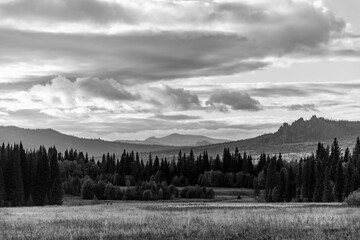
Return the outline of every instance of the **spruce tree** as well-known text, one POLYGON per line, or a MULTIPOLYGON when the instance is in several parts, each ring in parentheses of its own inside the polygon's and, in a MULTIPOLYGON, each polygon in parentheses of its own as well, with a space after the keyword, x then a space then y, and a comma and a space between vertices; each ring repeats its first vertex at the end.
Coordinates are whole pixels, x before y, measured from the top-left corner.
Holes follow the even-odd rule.
POLYGON ((323 190, 324 179, 323 178, 323 170, 321 161, 319 159, 316 161, 315 176, 315 184, 313 196, 313 201, 316 202, 322 202, 323 190))
POLYGON ((346 197, 351 193, 352 189, 352 183, 353 167, 354 167, 352 162, 350 161, 351 162, 347 162, 345 170, 345 174, 344 189, 344 197, 346 197))
MULTIPOLYGON (((265 198, 267 202, 270 202, 271 200, 272 194, 271 194, 273 189, 276 185, 277 181, 276 163, 276 157, 271 158, 271 159, 267 169, 266 177, 265 192, 265 198)), ((276 191, 278 191, 277 189, 276 191)))
POLYGON ((63 190, 62 185, 60 179, 60 174, 58 162, 57 157, 58 156, 55 147, 49 150, 50 164, 50 173, 49 194, 49 204, 52 205, 61 205, 63 201, 63 190))
POLYGON ((322 200, 324 202, 331 202, 333 201, 332 192, 331 175, 331 170, 329 166, 325 168, 324 183, 324 188, 322 200))
MULTIPOLYGON (((32 193, 34 205, 39 206, 43 206, 45 203, 45 199, 47 196, 48 191, 49 187, 49 165, 47 153, 44 147, 40 147, 38 157, 39 157, 37 166, 37 170, 36 177, 34 185, 33 194, 32 193)), ((72 153, 72 151, 69 152, 72 153)))
POLYGON ((6 170, 4 178, 5 182, 6 190, 6 194, 8 201, 11 201, 12 205, 15 206, 19 206, 23 205, 24 201, 24 193, 22 177, 20 161, 20 155, 19 146, 15 144, 14 148, 8 147, 8 158, 6 166, 6 170))
POLYGON ((1 163, 0 164, 0 207, 2 207, 4 203, 5 197, 5 187, 3 177, 3 173, 1 163))
POLYGON ((277 186, 279 193, 279 200, 280 202, 287 201, 289 198, 288 194, 289 192, 289 177, 287 169, 284 167, 283 166, 280 170, 280 174, 278 186, 277 186))
POLYGON ((28 203, 30 195, 30 189, 31 185, 30 173, 31 169, 29 168, 28 159, 27 159, 25 151, 21 142, 20 143, 20 150, 19 148, 20 154, 20 161, 22 173, 22 177, 24 190, 24 199, 25 203, 28 203))
POLYGON ((344 185, 344 178, 343 173, 342 162, 340 161, 338 161, 336 169, 335 182, 335 197, 338 202, 342 202, 343 201, 344 185))

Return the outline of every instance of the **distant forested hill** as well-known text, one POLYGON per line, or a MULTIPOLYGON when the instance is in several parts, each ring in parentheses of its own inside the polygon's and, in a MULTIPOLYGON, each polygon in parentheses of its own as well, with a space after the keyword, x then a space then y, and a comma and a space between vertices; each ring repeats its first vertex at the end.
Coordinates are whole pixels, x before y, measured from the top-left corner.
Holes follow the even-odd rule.
POLYGON ((111 152, 109 153, 121 154, 126 148, 126 151, 133 151, 141 153, 144 152, 156 151, 170 149, 171 147, 147 144, 134 144, 119 142, 106 141, 98 139, 87 139, 63 134, 51 129, 26 129, 10 126, 0 126, 0 142, 11 143, 9 144, 17 143, 21 141, 26 149, 37 149, 40 145, 44 145, 46 147, 56 146, 57 150, 63 152, 67 149, 77 149, 81 151, 86 152, 91 156, 100 156, 104 153, 111 152))

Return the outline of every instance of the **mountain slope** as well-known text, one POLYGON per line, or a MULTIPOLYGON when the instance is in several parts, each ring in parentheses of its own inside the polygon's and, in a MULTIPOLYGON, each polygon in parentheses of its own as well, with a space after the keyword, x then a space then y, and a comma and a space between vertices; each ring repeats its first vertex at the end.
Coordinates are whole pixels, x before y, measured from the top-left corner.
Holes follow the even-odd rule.
MULTIPOLYGON (((312 118, 306 121, 302 118, 298 119, 290 125, 285 122, 275 133, 265 134, 254 138, 243 140, 205 146, 192 148, 183 148, 182 152, 188 152, 192 149, 196 155, 206 150, 208 151, 209 155, 215 156, 217 154, 222 154, 223 148, 228 147, 233 151, 237 146, 241 152, 245 151, 254 155, 259 154, 263 152, 271 154, 276 154, 280 152, 289 158, 297 157, 309 154, 314 152, 319 141, 324 143, 330 145, 335 137, 339 139, 341 147, 353 147, 356 137, 360 135, 360 121, 335 121, 313 116, 312 118)), ((174 151, 160 151, 157 153, 161 156, 168 156, 178 154, 174 151)))
POLYGON ((229 140, 220 139, 216 139, 204 136, 198 135, 184 135, 175 133, 170 135, 163 137, 158 138, 154 137, 147 138, 143 143, 152 144, 170 146, 201 146, 220 143, 229 142, 229 140))
POLYGON ((171 147, 155 145, 135 144, 106 141, 98 139, 90 139, 80 138, 63 134, 51 129, 26 129, 10 126, 5 127, 0 125, 0 143, 4 142, 7 143, 17 143, 21 141, 26 149, 37 149, 40 145, 44 145, 45 147, 56 146, 57 149, 61 151, 72 148, 84 152, 88 152, 90 156, 100 156, 104 153, 108 152, 118 154, 122 153, 125 148, 128 151, 147 152, 171 149, 171 147))

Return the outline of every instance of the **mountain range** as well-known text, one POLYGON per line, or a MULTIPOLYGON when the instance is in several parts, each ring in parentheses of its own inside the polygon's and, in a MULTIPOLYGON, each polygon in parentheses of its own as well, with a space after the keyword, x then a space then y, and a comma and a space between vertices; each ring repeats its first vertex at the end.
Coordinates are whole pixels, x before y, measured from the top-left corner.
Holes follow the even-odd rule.
POLYGON ((243 152, 245 151, 254 155, 259 154, 263 152, 273 154, 282 153, 284 157, 293 158, 312 153, 316 150, 316 145, 320 141, 330 145, 335 137, 339 139, 340 146, 343 148, 348 147, 353 147, 356 137, 360 135, 360 121, 336 121, 314 116, 308 120, 301 118, 291 124, 285 123, 274 133, 265 134, 254 138, 236 141, 230 141, 222 139, 215 139, 203 136, 191 135, 172 134, 161 138, 151 137, 142 141, 106 141, 99 139, 87 139, 63 134, 51 129, 25 129, 12 126, 5 126, 0 127, 0 142, 11 143, 22 141, 25 148, 30 149, 34 149, 42 145, 46 147, 55 146, 60 151, 64 151, 71 148, 86 152, 91 156, 100 156, 107 152, 119 154, 126 149, 126 151, 135 151, 141 153, 141 156, 145 156, 150 152, 161 157, 170 157, 178 154, 179 150, 188 153, 192 149, 196 155, 207 150, 209 155, 221 154, 224 148, 227 147, 233 150, 237 147, 243 152))
POLYGON ((216 139, 205 136, 197 135, 187 135, 175 133, 174 133, 167 136, 156 138, 158 137, 150 137, 142 141, 137 140, 135 141, 120 140, 117 142, 124 142, 138 144, 158 145, 167 146, 183 147, 186 146, 204 146, 212 144, 216 144, 221 143, 228 142, 231 140, 220 139, 216 139))
MULTIPOLYGON (((354 146, 356 138, 360 135, 360 121, 347 121, 343 120, 339 121, 331 120, 320 117, 312 116, 308 121, 301 118, 295 121, 291 124, 285 123, 279 127, 278 131, 274 133, 265 134, 254 138, 211 145, 203 147, 203 146, 192 148, 182 148, 182 152, 190 152, 191 149, 195 154, 199 154, 206 150, 208 154, 214 156, 217 154, 222 154, 223 149, 226 147, 233 151, 237 146, 240 151, 249 153, 253 155, 258 155, 264 152, 270 154, 277 154, 281 152, 284 158, 292 159, 307 155, 315 152, 318 142, 322 142, 327 145, 331 145, 332 141, 337 138, 341 147, 344 149, 347 147, 351 148, 354 146)), ((176 154, 176 152, 172 150, 166 150, 155 153, 160 156, 170 156, 176 154)))

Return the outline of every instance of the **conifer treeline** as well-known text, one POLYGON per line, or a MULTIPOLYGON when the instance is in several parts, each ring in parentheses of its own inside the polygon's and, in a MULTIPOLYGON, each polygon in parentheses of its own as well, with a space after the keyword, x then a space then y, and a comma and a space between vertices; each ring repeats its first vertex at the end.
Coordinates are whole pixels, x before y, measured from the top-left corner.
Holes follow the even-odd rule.
POLYGON ((0 150, 0 206, 30 206, 34 205, 38 206, 47 205, 57 205, 62 204, 63 198, 63 190, 60 178, 60 174, 58 162, 58 154, 55 147, 49 148, 48 151, 43 147, 41 147, 37 150, 29 151, 25 151, 22 144, 7 145, 6 147, 3 143, 0 150))
POLYGON ((283 160, 281 154, 270 156, 263 153, 255 160, 249 155, 240 152, 237 148, 232 153, 228 148, 224 149, 222 156, 209 157, 206 151, 195 157, 192 150, 188 155, 180 151, 178 156, 168 159, 160 159, 149 154, 147 162, 140 158, 138 153, 124 151, 118 160, 115 155, 104 154, 101 160, 97 161, 86 154, 72 149, 61 154, 56 151, 55 146, 47 151, 42 147, 36 151, 25 151, 21 145, 7 146, 2 145, 0 159, 0 199, 15 205, 29 205, 60 204, 63 196, 63 189, 67 194, 80 195, 80 188, 86 179, 91 178, 94 183, 103 182, 112 184, 116 186, 132 186, 139 185, 145 181, 164 182, 178 186, 196 185, 212 187, 242 187, 254 189, 255 196, 263 190, 266 201, 278 202, 287 201, 310 201, 319 202, 342 201, 351 192, 360 188, 360 141, 358 137, 355 146, 351 154, 348 148, 342 153, 336 138, 330 147, 319 143, 315 154, 295 161, 288 162, 283 160))

